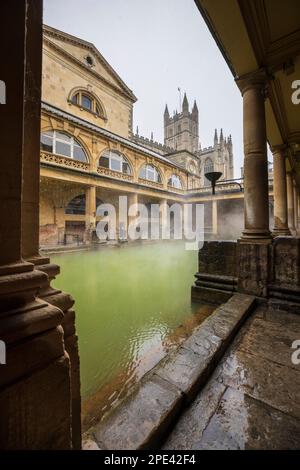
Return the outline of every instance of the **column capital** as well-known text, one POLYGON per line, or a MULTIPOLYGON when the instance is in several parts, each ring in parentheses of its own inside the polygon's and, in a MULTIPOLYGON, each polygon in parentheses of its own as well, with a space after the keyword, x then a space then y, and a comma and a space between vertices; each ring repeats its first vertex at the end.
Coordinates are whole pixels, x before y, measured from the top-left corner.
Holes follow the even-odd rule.
POLYGON ((242 94, 242 95, 249 89, 254 89, 252 88, 260 89, 264 97, 266 96, 267 85, 268 83, 268 78, 265 69, 258 69, 258 70, 243 75, 235 79, 235 83, 236 82, 242 94))
POLYGON ((280 154, 280 155, 284 155, 284 157, 286 157, 287 149, 288 151, 288 146, 285 144, 280 144, 276 145, 270 147, 272 148, 270 148, 273 155, 280 154))

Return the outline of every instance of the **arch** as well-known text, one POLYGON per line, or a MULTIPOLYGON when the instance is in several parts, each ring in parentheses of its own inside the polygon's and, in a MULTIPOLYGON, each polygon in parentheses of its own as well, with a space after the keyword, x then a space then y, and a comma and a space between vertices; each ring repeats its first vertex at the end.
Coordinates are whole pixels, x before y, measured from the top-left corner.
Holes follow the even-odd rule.
POLYGON ((183 186, 181 178, 176 174, 174 172, 173 175, 172 173, 168 179, 168 186, 178 189, 183 189, 183 186))
POLYGON ((68 97, 68 102, 85 110, 107 121, 107 116, 105 108, 102 102, 97 95, 93 92, 85 88, 80 87, 76 87, 71 90, 68 97))
POLYGON ((84 193, 78 195, 71 199, 71 200, 66 207, 65 212, 65 214, 72 215, 85 215, 86 211, 86 197, 84 193))
POLYGON ((163 183, 163 179, 162 174, 159 168, 152 164, 143 164, 139 170, 138 177, 145 180, 155 182, 161 184, 163 183))
POLYGON ((79 139, 74 137, 70 134, 60 130, 44 130, 41 135, 41 149, 50 153, 61 155, 68 158, 84 162, 89 163, 88 153, 83 143, 81 143, 79 139))
POLYGON ((116 150, 106 149, 100 156, 98 160, 98 166, 102 168, 106 168, 117 172, 129 175, 133 175, 133 171, 132 166, 128 158, 122 153, 116 150))

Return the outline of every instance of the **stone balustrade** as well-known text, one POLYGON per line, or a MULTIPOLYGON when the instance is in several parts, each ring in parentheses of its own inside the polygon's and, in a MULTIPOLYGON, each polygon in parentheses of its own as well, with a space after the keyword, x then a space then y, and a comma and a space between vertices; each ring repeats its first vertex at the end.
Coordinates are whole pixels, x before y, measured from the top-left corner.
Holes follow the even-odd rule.
POLYGON ((42 153, 41 151, 40 158, 41 162, 56 164, 63 166, 81 170, 85 171, 89 171, 90 167, 89 163, 83 162, 66 157, 59 155, 43 151, 42 153))

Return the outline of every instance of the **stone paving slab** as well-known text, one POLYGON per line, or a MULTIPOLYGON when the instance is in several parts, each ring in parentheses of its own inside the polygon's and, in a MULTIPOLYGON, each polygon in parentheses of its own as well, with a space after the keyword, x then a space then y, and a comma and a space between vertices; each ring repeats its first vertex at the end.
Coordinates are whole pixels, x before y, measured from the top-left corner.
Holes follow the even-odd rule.
POLYGON ((215 449, 219 450, 258 449, 256 450, 295 449, 299 449, 300 437, 300 424, 299 420, 285 414, 246 395, 232 388, 228 388, 224 394, 216 412, 213 416, 205 430, 200 440, 194 440, 193 444, 190 448, 193 450, 211 450, 215 449))
POLYGON ((281 411, 297 418, 300 418, 300 371, 272 362, 261 357, 259 359, 256 355, 248 354, 241 350, 237 350, 228 357, 220 369, 219 380, 224 384, 237 389, 281 411))
POLYGON ((259 356, 271 361, 299 371, 299 366, 292 363, 291 358, 292 350, 291 346, 294 340, 300 339, 300 325, 295 325, 288 322, 285 323, 284 327, 275 322, 265 320, 262 318, 254 318, 243 338, 243 340, 239 347, 245 352, 259 356))
POLYGON ((181 392, 163 380, 157 377, 152 377, 147 380, 143 381, 140 386, 126 401, 125 406, 120 406, 115 410, 103 421, 98 425, 93 428, 92 433, 98 446, 102 449, 111 450, 122 450, 143 449, 151 447, 156 444, 157 440, 162 433, 165 432, 171 419, 176 417, 181 406, 182 398, 181 392))
POLYGON ((184 413, 181 417, 179 422, 175 426, 162 448, 166 450, 192 450, 194 442, 200 441, 203 433, 212 415, 213 415, 226 388, 225 386, 217 381, 212 379, 208 383, 196 399, 184 413))

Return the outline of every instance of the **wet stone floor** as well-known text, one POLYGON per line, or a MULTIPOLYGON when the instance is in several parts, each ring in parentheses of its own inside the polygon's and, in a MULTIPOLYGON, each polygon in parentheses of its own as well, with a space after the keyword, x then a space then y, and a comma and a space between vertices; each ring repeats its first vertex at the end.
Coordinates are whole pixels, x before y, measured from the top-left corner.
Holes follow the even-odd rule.
POLYGON ((300 449, 300 365, 294 365, 292 361, 292 343, 300 337, 300 315, 277 310, 269 310, 265 307, 258 307, 242 328, 203 390, 198 395, 193 403, 182 415, 162 448, 173 450, 220 449, 300 449))

